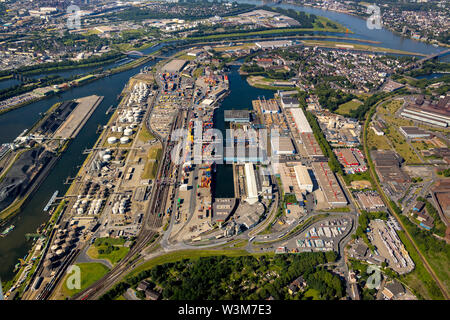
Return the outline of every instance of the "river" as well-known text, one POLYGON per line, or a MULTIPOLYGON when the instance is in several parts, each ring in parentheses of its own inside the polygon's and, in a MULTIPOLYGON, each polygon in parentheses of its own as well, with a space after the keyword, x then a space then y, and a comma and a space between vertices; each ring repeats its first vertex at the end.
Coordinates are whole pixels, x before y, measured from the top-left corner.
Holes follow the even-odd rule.
MULTIPOLYGON (((117 104, 116 98, 132 75, 136 74, 143 66, 139 67, 66 91, 59 95, 20 108, 0 116, 0 144, 13 141, 24 129, 29 128, 40 118, 39 113, 44 112, 55 103, 94 94, 105 97, 79 134, 59 160, 55 167, 26 205, 23 210, 12 222, 16 227, 6 238, 0 238, 0 277, 4 281, 12 278, 14 265, 27 254, 31 244, 25 240, 25 234, 35 232, 38 226, 47 221, 49 216, 42 210, 55 190, 59 190, 60 194, 64 194, 68 186, 63 184, 66 177, 75 175, 78 170, 77 166, 81 165, 87 155, 82 155, 83 150, 92 146, 98 137, 96 133, 97 125, 106 123, 110 116, 105 115, 105 111, 112 105, 117 104)), ((436 52, 443 49, 412 40, 403 38, 387 30, 368 30, 364 20, 354 16, 312 8, 281 4, 280 7, 298 9, 311 13, 324 16, 340 23, 355 33, 347 35, 349 39, 354 37, 368 40, 381 41, 376 46, 427 54, 436 52)), ((254 88, 249 86, 243 77, 238 74, 237 67, 233 67, 229 76, 231 92, 224 100, 221 108, 216 110, 215 117, 215 126, 223 130, 225 126, 223 119, 223 109, 252 109, 251 101, 259 96, 271 97, 274 92, 254 88)), ((223 197, 233 196, 233 183, 231 179, 231 166, 219 166, 216 179, 222 183, 216 185, 216 196, 223 197)), ((143 50, 144 55, 153 52, 171 43, 165 43, 143 50)), ((64 71, 65 75, 83 74, 87 72, 86 68, 64 71)), ((256 1, 238 1, 242 2, 260 4, 256 1)), ((151 66, 155 62, 148 62, 146 66, 151 66)), ((346 34, 334 34, 342 37, 346 34)), ((449 61, 448 55, 444 60, 449 61)))

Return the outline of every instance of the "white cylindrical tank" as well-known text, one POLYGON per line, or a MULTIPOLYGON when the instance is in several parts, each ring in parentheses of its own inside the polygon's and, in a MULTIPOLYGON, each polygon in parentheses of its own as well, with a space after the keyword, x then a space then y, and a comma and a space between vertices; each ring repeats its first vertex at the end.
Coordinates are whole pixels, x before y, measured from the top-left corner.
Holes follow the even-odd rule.
POLYGON ((127 136, 131 136, 133 134, 133 130, 128 128, 129 129, 125 129, 124 131, 124 135, 127 136))
POLYGON ((117 129, 118 132, 122 132, 123 131, 123 127, 121 126, 120 125, 117 129))
POLYGON ((130 142, 130 138, 126 137, 122 137, 121 136, 120 141, 122 144, 126 144, 130 142))
POLYGON ((107 154, 106 153, 103 157, 103 161, 105 162, 109 162, 111 159, 111 155, 107 154))
POLYGON ((108 143, 111 144, 117 143, 117 138, 115 137, 109 137, 107 140, 108 143))

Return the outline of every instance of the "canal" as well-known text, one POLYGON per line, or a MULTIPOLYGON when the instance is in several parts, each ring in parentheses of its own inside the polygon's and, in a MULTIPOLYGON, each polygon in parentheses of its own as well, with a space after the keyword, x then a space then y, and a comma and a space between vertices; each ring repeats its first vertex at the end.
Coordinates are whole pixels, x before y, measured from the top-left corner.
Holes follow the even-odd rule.
MULTIPOLYGON (((95 142, 98 136, 96 132, 98 124, 104 125, 110 116, 105 115, 106 110, 112 105, 117 105, 116 98, 130 78, 145 66, 151 66, 155 62, 150 62, 145 65, 102 79, 80 87, 73 88, 58 95, 9 112, 0 116, 0 144, 11 142, 26 129, 31 127, 47 109, 55 103, 95 94, 106 97, 60 159, 50 174, 25 206, 20 214, 10 222, 17 226, 6 238, 0 238, 0 278, 5 282, 13 277, 13 269, 19 258, 24 257, 30 248, 31 243, 25 240, 25 233, 34 233, 39 225, 47 221, 49 216, 42 210, 55 190, 59 190, 60 194, 64 194, 69 186, 62 184, 66 177, 75 175, 86 156, 82 154, 83 150, 92 146, 95 142)), ((341 13, 293 5, 281 4, 282 8, 290 8, 324 16, 340 23, 355 33, 347 35, 349 39, 353 37, 382 42, 376 46, 428 54, 444 49, 401 37, 387 30, 369 30, 364 19, 341 13)), ((224 100, 220 108, 215 111, 215 127, 224 131, 225 127, 223 111, 227 109, 252 109, 251 100, 264 96, 270 99, 274 92, 250 87, 245 79, 238 74, 237 67, 232 67, 229 76, 231 92, 224 100)), ((220 165, 217 170, 216 177, 216 187, 215 196, 220 197, 234 196, 231 165, 220 165)), ((74 69, 63 72, 65 76, 86 73, 87 69, 74 69)), ((145 55, 172 43, 164 43, 142 51, 145 55)), ((16 84, 15 80, 4 80, 3 88, 16 84)), ((257 1, 237 1, 258 4, 262 3, 257 1)), ((449 62, 450 57, 448 56, 442 59, 449 62)), ((113 66, 103 66, 108 69, 113 66)), ((333 34, 342 36, 346 34, 333 34)))
MULTIPOLYGON (((264 97, 268 99, 273 97, 275 91, 261 89, 250 86, 246 80, 246 77, 240 75, 238 71, 239 67, 237 66, 232 66, 228 75, 230 90, 230 94, 224 99, 219 108, 215 110, 214 117, 214 127, 222 131, 223 140, 225 144, 225 131, 228 127, 228 123, 225 123, 224 118, 224 110, 252 110, 252 100, 264 97)), ((215 175, 214 194, 215 197, 234 197, 233 169, 231 164, 223 164, 221 165, 217 165, 217 170, 215 175)))

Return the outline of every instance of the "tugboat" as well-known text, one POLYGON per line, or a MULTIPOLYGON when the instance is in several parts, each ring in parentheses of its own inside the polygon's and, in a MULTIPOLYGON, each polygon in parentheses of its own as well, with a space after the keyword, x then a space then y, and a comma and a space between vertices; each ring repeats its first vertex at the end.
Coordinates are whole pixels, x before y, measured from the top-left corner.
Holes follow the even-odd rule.
POLYGON ((7 236, 15 227, 14 225, 10 225, 9 227, 4 230, 4 231, 0 233, 0 236, 3 237, 7 236))

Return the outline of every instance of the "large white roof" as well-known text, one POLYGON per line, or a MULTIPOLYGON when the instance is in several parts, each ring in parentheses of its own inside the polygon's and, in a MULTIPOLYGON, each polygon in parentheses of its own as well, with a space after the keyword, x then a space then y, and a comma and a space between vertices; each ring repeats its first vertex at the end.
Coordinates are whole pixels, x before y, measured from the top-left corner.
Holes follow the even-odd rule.
POLYGON ((297 128, 300 133, 311 133, 313 132, 311 127, 302 109, 300 108, 293 108, 289 109, 292 115, 297 128))

